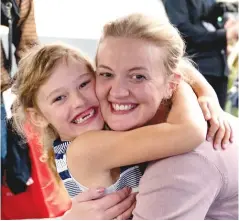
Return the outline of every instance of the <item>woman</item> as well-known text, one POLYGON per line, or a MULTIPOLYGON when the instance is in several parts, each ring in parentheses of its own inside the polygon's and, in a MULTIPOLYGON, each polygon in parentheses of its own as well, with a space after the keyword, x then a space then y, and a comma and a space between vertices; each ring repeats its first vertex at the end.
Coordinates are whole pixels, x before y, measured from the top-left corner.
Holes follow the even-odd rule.
MULTIPOLYGON (((131 15, 115 21, 105 26, 104 32, 99 47, 97 57, 97 76, 96 87, 97 95, 100 101, 102 113, 108 125, 112 128, 118 130, 127 130, 137 127, 146 122, 153 123, 157 115, 146 116, 153 112, 153 105, 162 87, 158 79, 159 73, 164 73, 164 70, 168 75, 177 73, 175 67, 177 62, 183 54, 183 47, 177 44, 180 40, 179 35, 173 34, 171 24, 162 25, 159 21, 155 21, 142 15, 131 15), (118 113, 111 110, 109 107, 115 103, 119 104, 130 103, 137 104, 137 107, 130 112, 118 113), (137 73, 139 82, 134 86, 130 77, 135 72, 137 73), (143 89, 146 93, 142 94, 143 89)), ((238 215, 238 162, 237 155, 238 143, 237 139, 232 146, 224 154, 221 152, 215 153, 210 151, 210 144, 206 142, 199 146, 196 150, 189 153, 168 158, 158 161, 152 163, 145 173, 142 179, 137 200, 136 208, 134 212, 135 219, 203 219, 207 218, 216 219, 237 219, 238 215)), ((236 119, 229 116, 225 117, 231 121, 232 128, 237 132, 236 119)))

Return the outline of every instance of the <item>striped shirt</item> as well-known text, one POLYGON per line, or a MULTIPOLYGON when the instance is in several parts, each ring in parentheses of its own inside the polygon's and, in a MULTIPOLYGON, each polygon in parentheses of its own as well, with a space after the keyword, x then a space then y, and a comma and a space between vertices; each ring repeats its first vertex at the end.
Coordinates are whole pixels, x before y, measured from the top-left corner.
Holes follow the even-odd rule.
MULTIPOLYGON (((68 169, 66 156, 66 152, 68 145, 69 147, 70 142, 66 141, 63 141, 63 143, 60 139, 56 139, 53 144, 55 156, 56 167, 59 174, 71 198, 82 192, 87 190, 88 188, 82 185, 77 181, 74 178, 70 173, 68 169)), ((134 192, 135 191, 138 191, 137 190, 142 173, 141 169, 139 165, 134 165, 132 166, 125 166, 120 168, 120 176, 118 180, 112 185, 106 189, 105 193, 107 194, 121 189, 127 186, 132 188, 134 192)))

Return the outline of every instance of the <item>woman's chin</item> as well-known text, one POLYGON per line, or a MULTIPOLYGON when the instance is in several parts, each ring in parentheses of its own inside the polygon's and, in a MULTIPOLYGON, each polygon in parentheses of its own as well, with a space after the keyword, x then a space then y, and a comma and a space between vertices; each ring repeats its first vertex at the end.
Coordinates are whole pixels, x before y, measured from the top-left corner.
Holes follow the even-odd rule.
POLYGON ((108 123, 108 126, 112 129, 110 130, 119 131, 126 131, 134 129, 139 127, 139 126, 135 124, 131 124, 127 123, 128 124, 122 123, 116 123, 118 124, 114 123, 108 123))

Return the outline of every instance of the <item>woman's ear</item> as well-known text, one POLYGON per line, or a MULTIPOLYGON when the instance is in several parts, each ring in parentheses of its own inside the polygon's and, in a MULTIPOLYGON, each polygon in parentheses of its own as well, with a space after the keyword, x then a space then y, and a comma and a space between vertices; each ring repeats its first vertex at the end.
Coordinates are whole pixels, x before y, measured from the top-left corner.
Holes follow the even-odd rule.
POLYGON ((38 112, 35 108, 27 108, 27 115, 32 124, 39 128, 45 128, 49 125, 48 121, 44 118, 44 116, 38 112))
POLYGON ((175 90, 176 90, 176 89, 180 82, 182 78, 182 76, 181 75, 177 73, 173 73, 171 76, 170 83, 169 81, 170 87, 170 89, 175 90))
POLYGON ((168 83, 166 94, 166 98, 171 98, 171 97, 173 93, 177 88, 177 87, 179 84, 182 78, 180 74, 176 73, 173 73, 170 77, 168 83))

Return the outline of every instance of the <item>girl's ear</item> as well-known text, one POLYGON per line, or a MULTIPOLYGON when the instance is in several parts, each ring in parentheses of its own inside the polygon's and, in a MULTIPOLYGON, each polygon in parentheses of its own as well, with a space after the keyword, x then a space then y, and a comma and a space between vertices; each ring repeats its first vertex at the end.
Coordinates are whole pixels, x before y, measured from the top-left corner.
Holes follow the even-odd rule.
POLYGON ((176 73, 173 73, 170 77, 170 79, 169 79, 166 91, 166 98, 171 98, 171 97, 173 93, 177 88, 177 87, 179 84, 182 78, 180 74, 176 73))
POLYGON ((38 112, 35 108, 27 108, 27 115, 32 124, 39 128, 46 128, 49 124, 49 123, 44 117, 43 115, 38 112))

